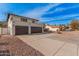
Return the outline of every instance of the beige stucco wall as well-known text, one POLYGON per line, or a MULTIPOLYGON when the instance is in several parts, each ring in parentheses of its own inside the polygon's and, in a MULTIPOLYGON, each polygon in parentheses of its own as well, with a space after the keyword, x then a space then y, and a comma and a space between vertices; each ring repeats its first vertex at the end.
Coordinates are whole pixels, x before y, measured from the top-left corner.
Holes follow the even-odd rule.
POLYGON ((11 15, 8 20, 8 31, 10 35, 13 35, 14 31, 13 33, 13 24, 11 20, 11 17, 14 17, 11 15))
POLYGON ((52 28, 51 26, 47 25, 44 27, 50 30, 48 31, 56 31, 60 29, 58 28, 52 28))
POLYGON ((35 27, 42 27, 44 25, 42 24, 33 23, 21 22, 15 22, 12 24, 19 26, 30 26, 28 25, 35 27))
POLYGON ((11 26, 13 22, 13 25, 26 26, 30 26, 28 25, 38 27, 42 27, 42 24, 34 23, 32 23, 32 20, 28 19, 27 22, 23 22, 21 21, 21 17, 13 16, 10 16, 9 20, 8 24, 11 26), (10 21, 11 17, 13 17, 13 20, 11 20, 10 21))

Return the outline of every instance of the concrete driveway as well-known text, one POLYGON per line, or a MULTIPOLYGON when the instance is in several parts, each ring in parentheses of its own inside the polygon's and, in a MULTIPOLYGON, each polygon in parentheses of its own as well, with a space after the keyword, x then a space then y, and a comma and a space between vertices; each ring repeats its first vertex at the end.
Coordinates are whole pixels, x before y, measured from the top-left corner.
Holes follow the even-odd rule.
POLYGON ((79 32, 64 32, 61 34, 54 33, 48 34, 40 34, 36 35, 38 34, 34 35, 22 35, 16 36, 26 43, 34 48, 42 53, 47 56, 78 56, 79 54, 79 46, 78 48, 79 44, 78 46, 79 38, 79 32))

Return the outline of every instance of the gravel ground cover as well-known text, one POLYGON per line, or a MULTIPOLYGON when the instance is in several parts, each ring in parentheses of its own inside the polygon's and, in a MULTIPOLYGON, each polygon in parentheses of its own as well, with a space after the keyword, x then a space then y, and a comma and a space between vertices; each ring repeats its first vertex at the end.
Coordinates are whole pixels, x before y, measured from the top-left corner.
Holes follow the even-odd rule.
POLYGON ((43 56, 43 54, 38 51, 27 44, 22 41, 18 38, 14 36, 6 35, 2 35, 0 38, 0 56, 43 56))

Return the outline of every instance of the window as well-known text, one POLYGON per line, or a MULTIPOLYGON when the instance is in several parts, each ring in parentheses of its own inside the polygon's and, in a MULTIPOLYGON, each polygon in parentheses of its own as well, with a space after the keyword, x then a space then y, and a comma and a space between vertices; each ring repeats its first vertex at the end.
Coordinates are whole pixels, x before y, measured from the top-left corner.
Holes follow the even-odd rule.
POLYGON ((35 23, 34 19, 32 22, 33 23, 35 23))
POLYGON ((27 19, 23 18, 21 18, 21 21, 26 22, 27 22, 27 19))

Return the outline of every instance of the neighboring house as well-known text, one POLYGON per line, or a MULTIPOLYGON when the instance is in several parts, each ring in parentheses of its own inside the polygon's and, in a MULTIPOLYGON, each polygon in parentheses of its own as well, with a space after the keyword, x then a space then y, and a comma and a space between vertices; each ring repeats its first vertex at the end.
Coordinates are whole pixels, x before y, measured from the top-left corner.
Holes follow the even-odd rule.
POLYGON ((59 28, 59 26, 47 25, 45 25, 45 28, 49 30, 47 31, 56 32, 57 30, 61 30, 59 28))
POLYGON ((72 29, 70 25, 68 26, 67 27, 65 31, 72 31, 72 29))
POLYGON ((12 14, 8 14, 7 23, 8 21, 8 31, 10 35, 16 35, 27 34, 38 33, 42 33, 43 31, 43 24, 39 24, 38 20, 26 17, 16 15, 12 14))

